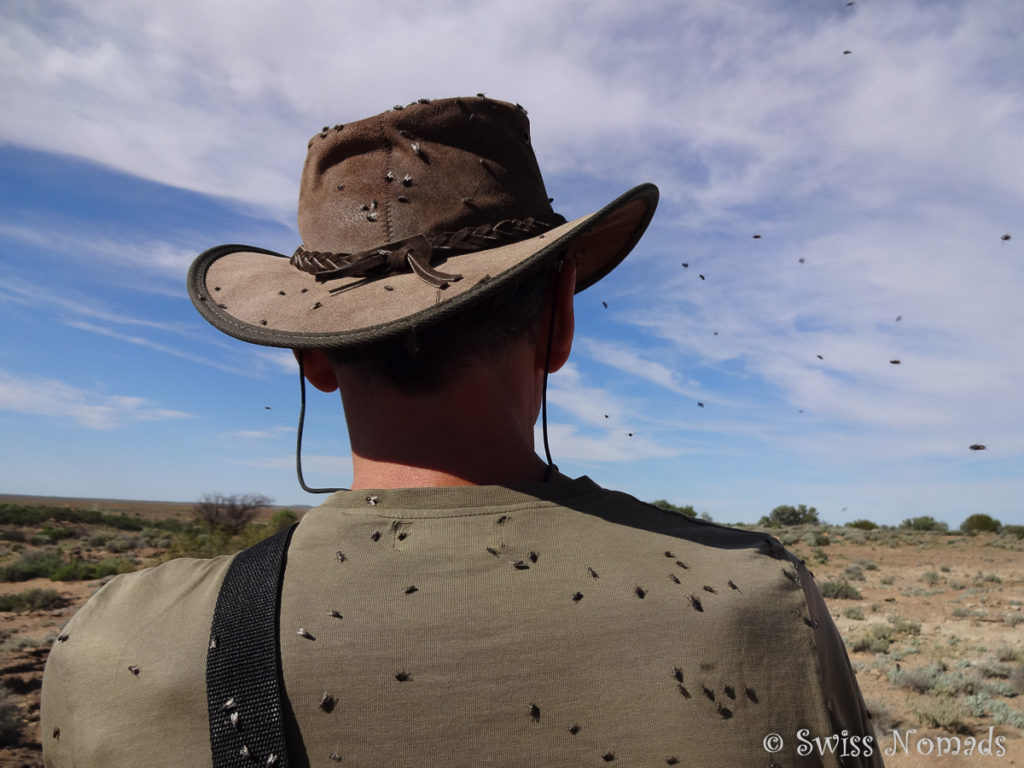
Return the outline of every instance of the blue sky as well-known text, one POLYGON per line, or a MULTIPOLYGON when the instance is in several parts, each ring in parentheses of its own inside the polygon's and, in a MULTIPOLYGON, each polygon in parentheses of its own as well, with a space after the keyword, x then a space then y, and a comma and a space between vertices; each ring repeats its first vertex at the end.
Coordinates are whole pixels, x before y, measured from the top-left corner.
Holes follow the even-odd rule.
MULTIPOLYGON (((285 505, 318 503, 298 488, 292 467, 298 379, 290 353, 236 342, 204 323, 185 296, 184 273, 197 253, 219 243, 241 242, 290 253, 299 242, 294 223, 299 174, 308 138, 326 124, 351 121, 418 98, 485 93, 527 106, 538 157, 557 210, 570 218, 588 213, 640 181, 657 182, 663 199, 648 236, 612 276, 577 297, 577 343, 569 366, 550 380, 550 445, 559 467, 648 499, 667 498, 726 522, 753 521, 779 504, 813 504, 833 524, 865 517, 885 524, 926 513, 954 525, 975 511, 1024 523, 1024 68, 1019 53, 1024 7, 1013 0, 926 2, 747 0, 427 3, 247 2, 99 0, 5 4, 0 13, 0 322, 0 492, 188 501, 210 491, 266 493, 285 505)), ((308 483, 343 486, 351 477, 340 403, 316 392, 304 451, 308 483)))

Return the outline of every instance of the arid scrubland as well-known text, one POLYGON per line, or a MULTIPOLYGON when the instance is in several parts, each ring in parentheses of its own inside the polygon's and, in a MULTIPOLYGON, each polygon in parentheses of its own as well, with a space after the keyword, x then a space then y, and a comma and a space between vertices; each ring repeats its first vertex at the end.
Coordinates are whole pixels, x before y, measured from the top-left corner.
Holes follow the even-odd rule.
POLYGON ((865 530, 848 527, 812 525, 771 530, 789 549, 805 560, 825 595, 831 613, 843 637, 882 747, 896 752, 885 756, 887 766, 969 766, 1024 765, 1024 541, 1013 532, 969 535, 950 531, 920 531, 896 528, 865 530), (971 755, 963 754, 972 735, 977 742, 1001 736, 1005 754, 986 755, 975 748, 971 755))

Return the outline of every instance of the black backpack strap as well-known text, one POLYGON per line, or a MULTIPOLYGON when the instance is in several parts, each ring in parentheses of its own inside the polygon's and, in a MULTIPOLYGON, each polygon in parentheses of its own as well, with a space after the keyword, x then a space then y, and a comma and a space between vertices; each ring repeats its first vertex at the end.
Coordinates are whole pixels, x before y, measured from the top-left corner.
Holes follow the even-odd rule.
POLYGON ((279 639, 279 606, 288 546, 295 525, 235 555, 226 574, 219 593, 213 617, 206 667, 206 682, 210 736, 214 768, 252 768, 258 766, 288 767, 284 727, 279 639))

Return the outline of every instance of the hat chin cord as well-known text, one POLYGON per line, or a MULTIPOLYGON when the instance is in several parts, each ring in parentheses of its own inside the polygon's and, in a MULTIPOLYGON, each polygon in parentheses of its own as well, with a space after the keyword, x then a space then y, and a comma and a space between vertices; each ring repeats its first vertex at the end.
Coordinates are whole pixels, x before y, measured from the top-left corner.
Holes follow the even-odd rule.
MULTIPOLYGON (((547 406, 546 397, 548 376, 550 370, 553 341, 557 311, 558 291, 556 290, 551 310, 551 320, 549 326, 548 340, 542 388, 542 434, 547 464, 543 481, 545 483, 551 482, 552 476, 559 469, 553 462, 549 446, 547 423, 547 406)), ((557 261, 556 272, 560 274, 565 259, 564 255, 557 261)))
MULTIPOLYGON (((300 410, 297 430, 296 451, 296 469, 298 481, 302 489, 308 493, 321 494, 352 490, 348 488, 312 488, 305 483, 301 463, 302 438, 306 405, 306 391, 302 350, 296 350, 300 382, 300 410)), ((552 476, 559 469, 553 462, 548 441, 546 392, 551 360, 557 306, 553 304, 551 315, 542 387, 542 436, 547 464, 543 480, 544 483, 551 482, 552 476)), ((561 271, 563 261, 559 260, 557 271, 561 271)), ((557 302, 557 293, 554 301, 557 302)))
POLYGON ((305 410, 306 406, 306 397, 303 355, 303 350, 296 350, 300 382, 300 409, 297 433, 296 458, 296 470, 299 483, 302 489, 309 493, 320 494, 352 490, 347 488, 312 488, 306 485, 303 475, 301 463, 301 452, 305 410))

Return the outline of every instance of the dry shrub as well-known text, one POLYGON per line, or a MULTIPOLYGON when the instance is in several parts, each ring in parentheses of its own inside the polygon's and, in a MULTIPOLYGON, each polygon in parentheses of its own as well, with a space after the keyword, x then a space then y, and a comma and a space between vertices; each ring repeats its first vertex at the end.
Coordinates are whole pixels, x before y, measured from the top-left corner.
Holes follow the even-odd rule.
POLYGON ((911 710, 922 726, 941 728, 953 733, 970 733, 969 729, 964 721, 968 714, 965 706, 961 701, 947 698, 934 698, 930 697, 911 704, 911 710))
POLYGON ((856 652, 881 653, 887 653, 893 641, 893 628, 887 624, 877 623, 869 626, 861 637, 852 642, 852 650, 856 652))
POLYGON ((862 595, 855 587, 845 580, 839 581, 828 581, 822 584, 820 589, 822 594, 825 598, 851 599, 858 600, 862 599, 862 595))

